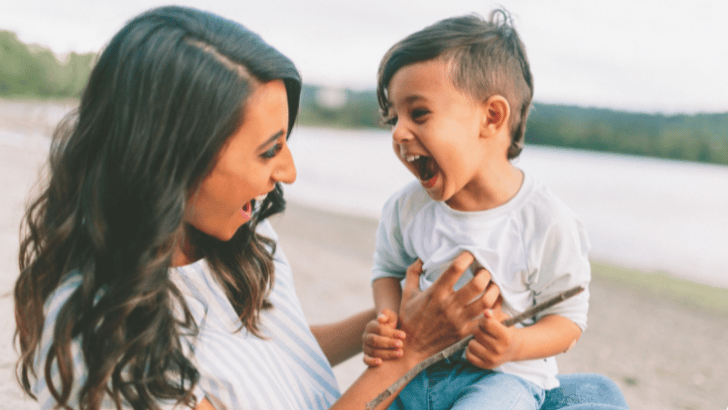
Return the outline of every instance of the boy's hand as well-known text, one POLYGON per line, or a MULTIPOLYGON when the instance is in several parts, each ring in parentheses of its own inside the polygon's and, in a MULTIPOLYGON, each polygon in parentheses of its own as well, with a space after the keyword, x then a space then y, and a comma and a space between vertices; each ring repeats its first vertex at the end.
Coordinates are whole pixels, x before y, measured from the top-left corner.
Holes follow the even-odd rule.
POLYGON ((363 360, 366 365, 372 367, 379 366, 383 360, 389 360, 398 358, 403 355, 403 341, 406 336, 404 332, 396 328, 397 324, 397 315, 392 311, 388 309, 383 309, 382 313, 378 316, 376 320, 370 321, 367 325, 363 337, 363 348, 364 356, 363 360))
POLYGON ((499 311, 487 310, 473 333, 474 339, 470 341, 466 350, 466 357, 471 364, 484 369, 493 369, 505 363, 517 360, 519 350, 521 343, 517 329, 513 327, 507 327, 500 323, 507 318, 506 314, 499 311))

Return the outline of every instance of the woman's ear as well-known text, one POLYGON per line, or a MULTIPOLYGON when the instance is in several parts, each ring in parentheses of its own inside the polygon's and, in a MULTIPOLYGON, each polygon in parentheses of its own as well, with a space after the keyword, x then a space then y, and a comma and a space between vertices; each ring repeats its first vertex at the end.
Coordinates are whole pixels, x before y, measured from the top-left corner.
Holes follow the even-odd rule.
POLYGON ((502 130, 508 130, 509 119, 510 115, 510 107, 508 102, 502 95, 493 95, 483 102, 483 107, 485 111, 485 119, 483 125, 484 131, 488 131, 490 133, 496 133, 502 130))

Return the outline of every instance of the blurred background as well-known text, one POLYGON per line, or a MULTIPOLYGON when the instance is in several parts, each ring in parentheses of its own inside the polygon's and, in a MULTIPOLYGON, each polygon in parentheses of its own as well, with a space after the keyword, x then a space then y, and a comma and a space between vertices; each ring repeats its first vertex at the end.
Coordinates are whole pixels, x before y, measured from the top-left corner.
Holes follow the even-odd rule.
MULTIPOLYGON (((673 300, 693 315, 712 321, 717 333, 704 334, 719 346, 704 360, 714 367, 681 371, 677 364, 658 365, 640 376, 616 369, 610 374, 627 393, 632 407, 652 408, 702 408, 728 406, 728 394, 710 386, 724 386, 728 371, 728 331, 721 327, 728 317, 728 77, 725 73, 728 66, 728 2, 655 0, 574 0, 440 1, 234 0, 176 2, 218 13, 248 27, 293 59, 303 74, 304 84, 299 122, 290 139, 299 177, 285 192, 293 205, 332 214, 375 221, 384 202, 393 192, 413 178, 392 154, 388 130, 381 127, 374 90, 379 59, 392 44, 409 34, 443 18, 475 12, 486 17, 495 6, 509 10, 527 50, 535 80, 534 106, 527 126, 526 147, 516 165, 544 180, 586 223, 591 238, 595 277, 662 299, 673 300), (647 381, 656 377, 678 380, 674 383, 647 381)), ((46 150, 55 124, 74 107, 97 56, 114 33, 136 14, 167 3, 154 0, 108 1, 104 0, 30 0, 4 3, 0 19, 0 149, 8 153, 46 150)), ((17 273, 17 230, 23 201, 16 202, 3 213, 3 288, 9 290, 17 273)), ((301 296, 307 315, 316 310, 301 296)), ((673 323, 670 332, 684 332, 685 326, 673 323)), ((27 183, 16 196, 25 200, 27 183)), ((642 355, 651 346, 634 347, 642 355)), ((38 175, 23 175, 29 182, 38 175)))

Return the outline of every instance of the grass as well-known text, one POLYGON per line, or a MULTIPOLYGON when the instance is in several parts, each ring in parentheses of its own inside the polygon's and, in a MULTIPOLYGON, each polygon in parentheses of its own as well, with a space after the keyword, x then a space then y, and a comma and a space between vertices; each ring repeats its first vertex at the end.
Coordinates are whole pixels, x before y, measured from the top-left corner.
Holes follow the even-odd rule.
POLYGON ((667 298, 687 306, 701 308, 721 315, 728 316, 728 289, 714 287, 674 277, 662 272, 648 273, 642 271, 614 266, 597 262, 592 262, 592 272, 594 278, 629 286, 643 292, 648 292, 657 296, 667 298))

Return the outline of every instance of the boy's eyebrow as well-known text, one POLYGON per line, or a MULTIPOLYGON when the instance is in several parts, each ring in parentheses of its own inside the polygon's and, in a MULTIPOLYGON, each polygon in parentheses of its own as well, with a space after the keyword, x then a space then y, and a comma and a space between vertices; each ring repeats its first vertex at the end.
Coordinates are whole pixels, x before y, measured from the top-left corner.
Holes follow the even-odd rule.
MULTIPOLYGON (((418 101, 423 100, 427 100, 427 98, 421 95, 417 94, 413 94, 406 97, 403 101, 406 104, 411 104, 418 101)), ((392 100, 388 98, 388 102, 390 106, 394 104, 392 100)))
POLYGON ((268 145, 279 138, 284 135, 284 131, 280 130, 269 138, 264 142, 256 149, 261 150, 262 150, 268 145))

